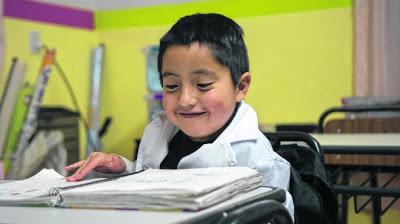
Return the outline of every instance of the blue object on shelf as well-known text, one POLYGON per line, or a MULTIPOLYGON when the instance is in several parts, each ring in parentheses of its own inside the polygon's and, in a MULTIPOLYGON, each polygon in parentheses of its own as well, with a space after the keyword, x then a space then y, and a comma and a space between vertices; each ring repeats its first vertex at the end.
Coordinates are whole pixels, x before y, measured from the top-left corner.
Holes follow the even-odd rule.
POLYGON ((148 88, 150 92, 162 92, 162 87, 160 82, 158 70, 157 65, 157 60, 159 47, 157 46, 150 46, 148 52, 147 51, 146 63, 147 69, 146 67, 147 74, 146 76, 148 88))

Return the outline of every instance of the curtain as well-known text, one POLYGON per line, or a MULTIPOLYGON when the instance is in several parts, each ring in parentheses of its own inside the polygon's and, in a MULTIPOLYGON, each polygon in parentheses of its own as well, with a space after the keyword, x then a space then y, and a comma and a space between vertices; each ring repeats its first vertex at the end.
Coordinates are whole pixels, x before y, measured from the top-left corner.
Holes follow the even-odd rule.
POLYGON ((3 70, 4 52, 4 36, 3 19, 3 0, 0 0, 0 82, 2 79, 1 75, 3 70))
POLYGON ((400 5, 400 1, 396 0, 354 0, 354 94, 356 96, 369 96, 382 97, 396 99, 400 99, 400 5))

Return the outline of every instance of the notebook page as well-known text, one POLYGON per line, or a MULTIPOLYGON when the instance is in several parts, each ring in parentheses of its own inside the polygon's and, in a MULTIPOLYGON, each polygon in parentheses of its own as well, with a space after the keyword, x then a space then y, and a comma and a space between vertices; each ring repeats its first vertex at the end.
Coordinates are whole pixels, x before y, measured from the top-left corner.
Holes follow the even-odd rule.
POLYGON ((116 194, 119 192, 128 192, 152 195, 196 195, 213 190, 229 183, 237 181, 243 178, 249 177, 257 174, 256 171, 248 168, 240 167, 216 167, 214 168, 184 169, 179 170, 169 170, 149 169, 141 173, 134 175, 121 178, 113 181, 94 185, 82 188, 75 189, 72 191, 63 192, 66 194, 77 194, 75 193, 86 194, 94 193, 100 195, 109 193, 116 194))
POLYGON ((26 199, 31 199, 36 197, 47 196, 50 188, 54 187, 58 187, 71 186, 84 183, 93 181, 93 179, 79 182, 67 182, 64 177, 52 169, 44 169, 35 175, 25 180, 21 180, 0 184, 0 201, 18 201, 26 199))

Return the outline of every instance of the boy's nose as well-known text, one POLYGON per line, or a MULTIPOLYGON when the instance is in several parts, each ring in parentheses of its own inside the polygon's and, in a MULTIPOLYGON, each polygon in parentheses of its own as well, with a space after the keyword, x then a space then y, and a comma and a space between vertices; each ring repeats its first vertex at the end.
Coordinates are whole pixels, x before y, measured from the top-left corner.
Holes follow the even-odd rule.
POLYGON ((183 107, 187 107, 194 106, 196 103, 196 95, 194 91, 192 89, 188 88, 182 88, 181 92, 179 96, 178 103, 179 106, 183 107))

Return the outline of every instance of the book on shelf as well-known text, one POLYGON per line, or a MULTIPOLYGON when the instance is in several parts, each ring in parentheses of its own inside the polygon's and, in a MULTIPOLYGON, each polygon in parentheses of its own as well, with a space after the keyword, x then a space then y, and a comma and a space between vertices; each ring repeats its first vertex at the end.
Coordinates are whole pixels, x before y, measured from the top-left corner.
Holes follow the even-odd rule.
POLYGON ((105 208, 157 209, 178 209, 198 211, 254 189, 262 185, 262 177, 257 171, 244 167, 215 167, 211 168, 181 169, 176 170, 156 169, 148 169, 134 173, 107 178, 99 178, 86 180, 79 182, 67 182, 64 177, 53 170, 44 169, 32 177, 23 180, 0 184, 0 205, 40 205, 60 207, 105 208))

